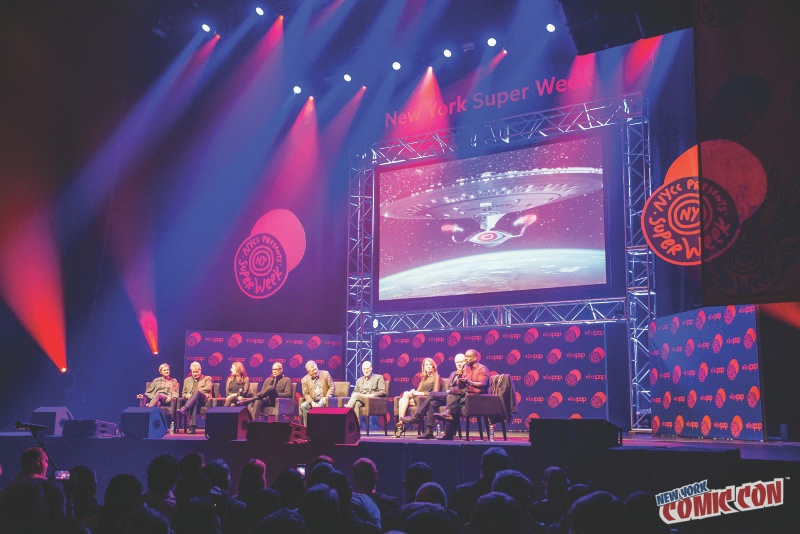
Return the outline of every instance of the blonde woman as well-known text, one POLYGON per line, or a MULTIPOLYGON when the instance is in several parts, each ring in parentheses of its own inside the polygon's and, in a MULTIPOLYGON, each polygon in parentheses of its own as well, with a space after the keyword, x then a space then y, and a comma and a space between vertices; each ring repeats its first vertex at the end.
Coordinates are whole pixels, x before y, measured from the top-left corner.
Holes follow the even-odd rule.
MULTIPOLYGON (((398 403, 398 418, 402 419, 406 415, 409 405, 417 405, 422 402, 427 395, 433 391, 441 391, 443 384, 439 376, 436 362, 431 358, 424 358, 421 367, 421 372, 422 380, 417 388, 404 392, 400 397, 398 403)), ((403 421, 396 423, 396 428, 395 437, 398 438, 402 436, 405 430, 403 421)))
POLYGON ((226 381, 225 392, 226 397, 225 406, 230 406, 239 404, 249 396, 249 390, 250 382, 245 369, 241 362, 234 362, 230 370, 231 374, 226 381))

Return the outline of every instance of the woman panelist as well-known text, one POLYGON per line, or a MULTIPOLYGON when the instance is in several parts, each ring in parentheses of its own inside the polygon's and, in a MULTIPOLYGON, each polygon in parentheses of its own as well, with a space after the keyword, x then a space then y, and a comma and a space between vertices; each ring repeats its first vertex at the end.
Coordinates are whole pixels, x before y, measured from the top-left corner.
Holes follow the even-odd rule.
POLYGON ((246 404, 245 400, 249 395, 249 390, 250 382, 245 369, 241 362, 233 362, 231 369, 231 374, 226 381, 225 390, 226 399, 225 406, 230 406, 242 404, 246 404))
MULTIPOLYGON (((398 407, 398 417, 402 419, 406 414, 409 405, 417 405, 423 401, 427 394, 433 391, 441 391, 443 388, 443 383, 438 373, 436 362, 431 358, 424 358, 421 367, 421 381, 417 388, 409 391, 405 391, 399 398, 398 407)), ((402 436, 405 430, 403 421, 396 423, 396 428, 395 437, 398 438, 402 436)))

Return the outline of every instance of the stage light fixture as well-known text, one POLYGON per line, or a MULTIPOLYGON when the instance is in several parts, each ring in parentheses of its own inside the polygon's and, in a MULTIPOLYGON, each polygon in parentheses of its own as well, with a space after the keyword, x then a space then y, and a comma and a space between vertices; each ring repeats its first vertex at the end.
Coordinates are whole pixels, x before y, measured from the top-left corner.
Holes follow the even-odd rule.
POLYGON ((546 26, 546 30, 551 33, 553 33, 555 30, 555 25, 551 23, 548 23, 546 26))
POLYGON ((62 367, 61 369, 60 367, 60 371, 63 375, 64 374, 66 373, 68 369, 66 367, 62 367))
POLYGON ((352 77, 349 74, 345 73, 343 77, 343 78, 345 82, 349 82, 352 81, 352 77))
POLYGON ((293 88, 293 93, 296 94, 300 94, 302 91, 301 87, 297 85, 296 84, 293 88))
POLYGON ((396 71, 400 70, 401 66, 401 64, 397 61, 396 61, 392 63, 392 68, 396 71))
POLYGON ((451 50, 447 49, 444 49, 443 52, 444 57, 448 58, 452 57, 452 53, 451 50))
POLYGON ((491 37, 487 39, 487 44, 489 47, 493 47, 496 46, 497 42, 497 40, 493 37, 491 37))
POLYGON ((432 66, 428 66, 427 69, 428 73, 429 73, 433 72, 433 68, 432 66))
POLYGON ((260 6, 257 6, 255 9, 256 14, 260 16, 263 16, 265 13, 264 9, 260 6))
POLYGON ((204 22, 201 26, 201 28, 204 32, 209 33, 210 33, 212 28, 211 27, 209 24, 205 23, 204 22))

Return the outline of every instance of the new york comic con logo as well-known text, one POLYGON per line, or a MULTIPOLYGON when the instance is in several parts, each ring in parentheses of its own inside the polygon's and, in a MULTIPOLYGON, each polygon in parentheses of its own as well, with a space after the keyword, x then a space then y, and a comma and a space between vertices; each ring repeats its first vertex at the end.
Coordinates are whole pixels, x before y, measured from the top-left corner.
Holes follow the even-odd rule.
POLYGON ((760 481, 743 484, 739 486, 728 486, 723 489, 709 489, 705 480, 657 494, 656 501, 659 508, 659 516, 666 524, 672 524, 711 517, 784 505, 784 478, 776 478, 766 482, 760 481))
POLYGON ((255 224, 250 234, 239 246, 234 259, 234 271, 237 283, 241 291, 247 296, 254 299, 264 299, 276 293, 284 284, 290 271, 300 263, 305 251, 305 233, 301 223, 291 211, 279 209, 267 212, 255 224))

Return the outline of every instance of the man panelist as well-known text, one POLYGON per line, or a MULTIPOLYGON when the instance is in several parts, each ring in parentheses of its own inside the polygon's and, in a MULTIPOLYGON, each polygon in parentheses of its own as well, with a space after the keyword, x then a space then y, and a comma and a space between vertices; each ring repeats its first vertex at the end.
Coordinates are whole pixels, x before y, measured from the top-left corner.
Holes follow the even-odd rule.
POLYGON ((308 374, 302 378, 301 383, 302 389, 303 401, 300 405, 300 409, 303 421, 303 425, 307 426, 307 415, 311 408, 316 407, 327 407, 330 399, 334 393, 334 385, 328 372, 319 370, 316 364, 313 360, 309 360, 305 366, 308 374))
POLYGON ((359 413, 359 409, 367 404, 367 398, 374 397, 387 397, 386 383, 382 375, 372 373, 372 364, 369 360, 362 362, 362 370, 363 376, 357 379, 353 392, 345 407, 355 409, 357 415, 359 413))
POLYGON ((283 367, 281 362, 275 362, 272 367, 272 375, 269 379, 265 380, 253 403, 253 416, 254 420, 261 419, 262 407, 275 406, 275 399, 280 398, 292 398, 292 390, 291 379, 283 375, 283 367))
POLYGON ((206 404, 208 397, 211 393, 213 386, 212 380, 210 376, 203 375, 201 365, 198 361, 193 361, 190 366, 191 374, 184 380, 182 393, 182 397, 186 400, 185 405, 178 411, 182 415, 189 413, 190 417, 189 427, 186 432, 193 435, 196 432, 197 422, 197 416, 202 406, 206 404))
POLYGON ((487 367, 477 362, 480 355, 476 349, 470 349, 465 352, 465 365, 461 374, 455 381, 447 393, 447 408, 444 412, 433 414, 434 419, 444 421, 446 425, 445 435, 438 439, 444 440, 453 440, 456 428, 466 396, 487 393, 489 384, 489 371, 487 367))

